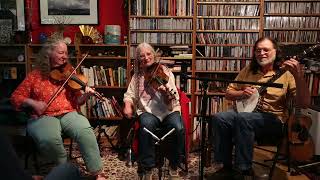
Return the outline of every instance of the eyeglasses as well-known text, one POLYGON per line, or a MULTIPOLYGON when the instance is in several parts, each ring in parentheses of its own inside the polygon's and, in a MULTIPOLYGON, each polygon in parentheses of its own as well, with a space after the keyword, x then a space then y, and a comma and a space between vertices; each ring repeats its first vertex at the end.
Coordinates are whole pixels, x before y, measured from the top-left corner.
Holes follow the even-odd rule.
POLYGON ((256 49, 255 52, 255 53, 259 54, 264 53, 262 54, 266 53, 267 54, 273 51, 275 49, 271 49, 264 48, 260 49, 256 49))

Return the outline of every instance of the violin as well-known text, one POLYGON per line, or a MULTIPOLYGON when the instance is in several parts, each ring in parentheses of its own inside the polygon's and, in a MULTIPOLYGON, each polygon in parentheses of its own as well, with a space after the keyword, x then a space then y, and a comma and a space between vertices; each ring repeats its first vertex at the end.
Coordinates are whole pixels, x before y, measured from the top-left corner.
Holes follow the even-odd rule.
MULTIPOLYGON (((82 59, 76 67, 74 68, 70 65, 66 64, 58 68, 53 69, 50 73, 50 77, 57 80, 64 81, 64 82, 60 87, 50 99, 47 104, 47 107, 51 106, 50 105, 58 95, 63 89, 66 84, 68 83, 71 88, 73 87, 84 88, 87 86, 86 83, 79 78, 80 76, 75 74, 76 69, 78 68, 88 55, 88 53, 86 53, 83 57, 82 59)), ((93 93, 100 99, 103 100, 103 96, 97 92, 93 93)), ((46 110, 45 108, 44 112, 46 110)), ((75 89, 77 88, 72 88, 75 89)))
MULTIPOLYGON (((166 87, 166 83, 167 84, 169 80, 169 76, 164 72, 163 65, 162 65, 159 63, 153 63, 152 65, 148 67, 145 74, 144 73, 144 77, 147 83, 147 85, 149 85, 155 89, 157 89, 162 85, 166 87)), ((168 91, 169 100, 177 99, 175 97, 176 92, 172 89, 168 91)))
MULTIPOLYGON (((77 90, 81 90, 79 89, 85 90, 85 89, 87 86, 88 79, 83 75, 81 74, 75 74, 73 71, 75 70, 73 66, 71 64, 67 63, 55 69, 54 69, 50 72, 50 76, 53 80, 60 81, 66 81, 68 86, 72 89, 77 90), (70 77, 68 80, 66 79, 69 77, 70 77)), ((103 99, 103 96, 97 92, 95 90, 94 95, 100 99, 103 99)))

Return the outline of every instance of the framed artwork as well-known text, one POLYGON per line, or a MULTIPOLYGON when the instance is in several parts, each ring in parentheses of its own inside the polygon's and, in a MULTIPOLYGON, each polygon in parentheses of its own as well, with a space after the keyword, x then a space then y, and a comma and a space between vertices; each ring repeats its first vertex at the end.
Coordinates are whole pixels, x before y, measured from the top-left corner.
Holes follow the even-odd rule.
POLYGON ((40 23, 43 24, 98 24, 98 0, 39 0, 40 18, 40 23))
POLYGON ((16 8, 17 13, 16 11, 17 21, 17 30, 20 31, 25 31, 25 11, 24 11, 25 9, 24 0, 16 0, 16 6, 17 10, 16 8))

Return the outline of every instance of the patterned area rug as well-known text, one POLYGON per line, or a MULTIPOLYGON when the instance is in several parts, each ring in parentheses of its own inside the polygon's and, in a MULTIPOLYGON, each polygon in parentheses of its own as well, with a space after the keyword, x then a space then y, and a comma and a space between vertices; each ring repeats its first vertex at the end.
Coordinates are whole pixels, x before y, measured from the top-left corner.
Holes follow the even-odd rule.
MULTIPOLYGON (((122 160, 118 157, 118 153, 114 151, 109 147, 103 146, 101 152, 102 159, 104 168, 104 172, 108 179, 115 180, 135 180, 139 178, 137 171, 137 163, 133 163, 133 165, 129 166, 126 160, 122 160)), ((199 179, 199 160, 198 162, 199 157, 198 153, 190 153, 188 160, 188 173, 179 168, 179 176, 183 179, 189 180, 194 180, 199 179)), ((49 162, 41 156, 38 156, 39 166, 40 164, 40 170, 37 172, 35 169, 33 158, 29 158, 28 165, 28 171, 32 174, 37 174, 45 176, 53 167, 53 163, 49 162)), ((71 162, 75 164, 79 167, 82 174, 85 177, 89 175, 85 168, 85 164, 81 156, 78 146, 74 142, 71 162)), ((168 180, 168 162, 163 167, 162 180, 168 180)), ((204 174, 216 172, 217 167, 212 166, 210 167, 204 167, 204 174)), ((155 167, 152 172, 154 180, 158 179, 158 171, 155 167)), ((68 153, 68 147, 70 146, 65 146, 68 153)), ((82 178, 85 180, 89 180, 89 178, 82 178)), ((21 155, 21 160, 25 159, 21 155)))
MULTIPOLYGON (((118 158, 118 152, 112 151, 109 147, 103 146, 101 152, 104 168, 104 172, 108 179, 115 180, 134 180, 139 179, 137 172, 137 164, 135 163, 131 166, 127 165, 127 161, 123 161, 118 158)), ((195 180, 199 179, 199 157, 198 153, 190 153, 188 161, 188 174, 180 169, 179 170, 179 175, 181 179, 190 180, 195 180)), ((78 148, 75 142, 73 146, 72 158, 71 162, 77 165, 80 169, 84 177, 88 177, 88 173, 85 168, 85 165, 78 148)), ((40 159, 40 172, 36 172, 34 168, 32 158, 30 158, 29 163, 29 170, 31 174, 35 174, 46 175, 54 165, 49 163, 44 160, 40 159)), ((316 168, 304 173, 312 180, 320 180, 319 171, 319 167, 316 168)), ((213 165, 209 167, 204 167, 204 176, 206 177, 207 174, 212 174, 217 171, 220 167, 213 165)), ((254 165, 255 172, 257 172, 260 174, 265 174, 269 170, 258 165, 254 165)), ((168 178, 168 166, 164 164, 163 170, 162 179, 167 180, 168 178)), ((158 170, 153 168, 153 180, 159 179, 158 176, 158 170)), ((89 180, 89 178, 83 178, 83 180, 89 180)), ((67 151, 69 146, 66 146, 67 151)))
MULTIPOLYGON (((126 160, 122 161, 118 158, 118 153, 114 152, 109 148, 102 148, 101 154, 103 161, 104 168, 104 172, 108 179, 130 180, 139 179, 137 172, 137 163, 133 163, 133 165, 129 166, 126 160)), ((197 153, 190 153, 188 161, 188 173, 179 168, 179 174, 182 179, 186 179, 194 180, 198 179, 199 173, 199 158, 197 153)), ((85 174, 88 174, 85 170, 85 166, 82 158, 77 158, 73 160, 71 160, 81 167, 81 171, 85 174)), ((168 179, 168 166, 166 163, 163 167, 163 173, 162 175, 163 179, 168 179)), ((208 172, 215 172, 217 168, 213 166, 204 168, 205 175, 208 172)), ((158 169, 153 169, 153 179, 158 179, 158 169)), ((79 151, 73 151, 73 156, 79 156, 79 151)))

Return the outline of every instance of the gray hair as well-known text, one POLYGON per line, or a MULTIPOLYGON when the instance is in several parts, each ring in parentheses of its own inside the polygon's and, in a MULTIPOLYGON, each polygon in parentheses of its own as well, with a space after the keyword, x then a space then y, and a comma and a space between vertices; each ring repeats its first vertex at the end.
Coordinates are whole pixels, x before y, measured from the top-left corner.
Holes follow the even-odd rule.
POLYGON ((140 54, 142 50, 143 49, 147 49, 151 51, 153 53, 154 57, 156 57, 156 53, 154 49, 149 43, 144 42, 142 43, 141 43, 137 46, 136 51, 136 59, 139 60, 140 60, 140 54))
POLYGON ((48 40, 48 41, 44 43, 41 49, 38 54, 37 59, 36 57, 35 64, 36 68, 40 70, 44 75, 48 75, 50 71, 50 57, 54 49, 57 45, 61 43, 65 43, 66 42, 62 39, 51 39, 53 40, 48 40))

